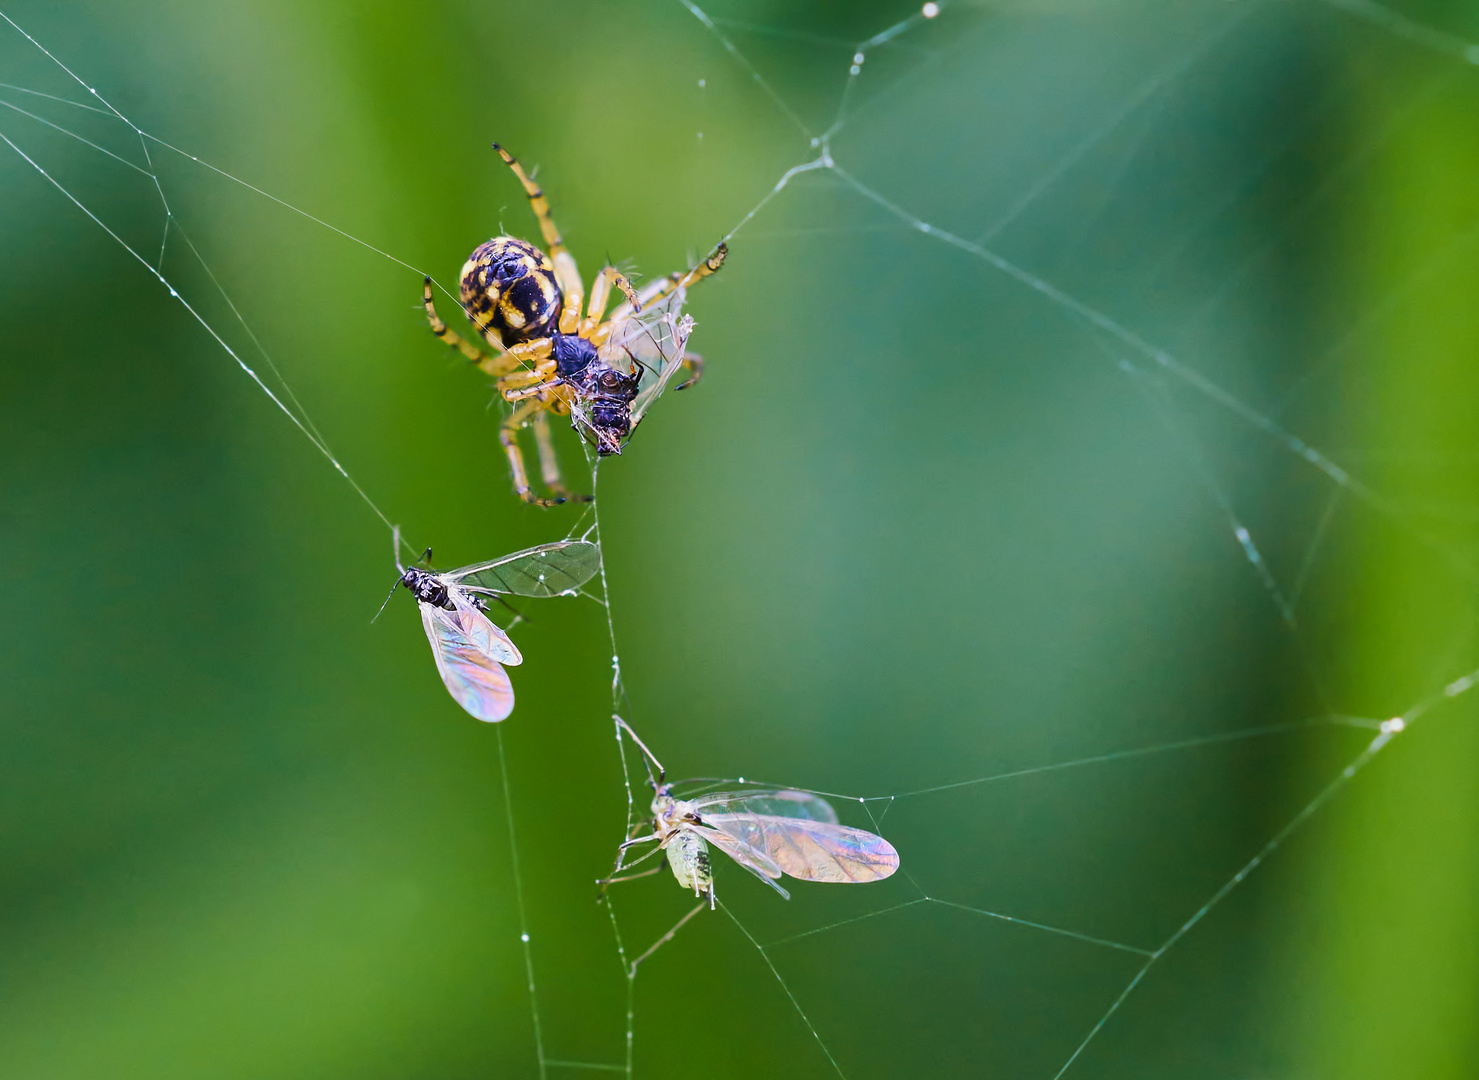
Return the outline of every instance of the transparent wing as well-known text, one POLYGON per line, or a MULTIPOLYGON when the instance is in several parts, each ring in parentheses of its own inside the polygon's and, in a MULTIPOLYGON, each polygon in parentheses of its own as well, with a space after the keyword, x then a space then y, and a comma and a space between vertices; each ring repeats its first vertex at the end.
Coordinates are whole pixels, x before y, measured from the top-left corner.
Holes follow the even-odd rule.
POLYGON ((790 893, 776 882, 784 870, 764 851, 756 848, 734 836, 714 828, 694 827, 693 831, 721 850, 736 862, 773 888, 786 899, 790 898, 790 893))
POLYGON ((433 605, 420 604, 424 628, 429 639, 438 671, 450 695, 475 719, 488 722, 500 721, 511 714, 514 704, 514 694, 508 675, 501 664, 471 640, 464 631, 459 613, 447 612, 433 605))
POLYGON ((629 372, 640 367, 647 371, 631 408, 632 426, 636 426, 654 401, 659 397, 679 370, 693 322, 691 318, 681 315, 686 290, 677 290, 617 324, 607 342, 600 347, 598 354, 607 364, 629 372))
POLYGON ((893 874, 899 866, 898 853, 886 840, 866 831, 838 824, 790 817, 745 813, 705 813, 700 816, 706 826, 757 851, 763 851, 783 873, 799 879, 824 882, 853 883, 880 880, 893 874))
POLYGON ((550 597, 577 589, 600 570, 600 553, 597 544, 581 540, 565 540, 541 545, 507 555, 493 561, 471 565, 439 575, 444 581, 477 591, 535 597, 550 597))
POLYGON ((746 813, 787 818, 804 819, 836 825, 839 820, 833 808, 823 799, 810 793, 794 790, 762 790, 746 792, 717 792, 692 799, 690 803, 696 812, 707 818, 708 812, 734 814, 746 813))
POLYGON ((456 612, 447 612, 439 608, 432 608, 439 618, 443 618, 453 624, 452 629, 475 650, 500 663, 516 666, 522 663, 522 656, 502 628, 493 623, 473 602, 466 591, 456 586, 450 586, 448 592, 450 598, 456 607, 456 612))

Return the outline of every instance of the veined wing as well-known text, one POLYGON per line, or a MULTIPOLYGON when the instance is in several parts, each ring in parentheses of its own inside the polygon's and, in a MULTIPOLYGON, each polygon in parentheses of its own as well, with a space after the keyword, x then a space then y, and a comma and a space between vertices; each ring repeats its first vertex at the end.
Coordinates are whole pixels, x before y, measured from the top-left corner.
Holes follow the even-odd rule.
MULTIPOLYGON (((438 671, 450 695, 475 719, 488 722, 500 721, 511 714, 514 704, 513 689, 507 673, 499 662, 471 639, 463 629, 462 612, 447 612, 433 605, 420 604, 424 628, 429 639, 438 671)), ((478 611, 468 608, 472 613, 487 621, 478 611)))
POLYGON ((685 294, 680 289, 624 320, 616 326, 607 342, 601 347, 599 355, 608 364, 630 371, 639 364, 649 371, 631 407, 632 426, 636 426, 653 403, 680 369, 692 320, 681 315, 685 294))
POLYGON ((516 666, 522 663, 522 656, 504 631, 490 620, 474 603, 466 591, 456 585, 448 588, 449 597, 455 606, 455 610, 450 612, 431 605, 422 605, 424 616, 429 607, 433 619, 446 623, 448 632, 467 646, 500 663, 516 666))
POLYGON ((565 540, 540 545, 487 562, 467 566, 440 575, 444 580, 475 591, 510 594, 533 597, 550 597, 577 589, 600 570, 600 551, 596 544, 582 540, 565 540))
POLYGON ((880 880, 893 874, 900 864, 897 851, 884 839, 866 831, 830 822, 752 813, 705 813, 700 815, 704 824, 752 849, 765 852, 786 875, 805 880, 845 883, 880 880))
POLYGON ((790 893, 776 882, 784 870, 769 855, 732 835, 717 829, 698 826, 693 831, 724 852, 737 863, 774 889, 786 899, 790 898, 790 893))
POLYGON ((689 801, 695 812, 706 818, 709 813, 735 814, 746 813, 779 817, 804 819, 836 825, 839 820, 833 808, 823 799, 813 794, 796 790, 756 790, 758 791, 717 792, 701 796, 689 801))

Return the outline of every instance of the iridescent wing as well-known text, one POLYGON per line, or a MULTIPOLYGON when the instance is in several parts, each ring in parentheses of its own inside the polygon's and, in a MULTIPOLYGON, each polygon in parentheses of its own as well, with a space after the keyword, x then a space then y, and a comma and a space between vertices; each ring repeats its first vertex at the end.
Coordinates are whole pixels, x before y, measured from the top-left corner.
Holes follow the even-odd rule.
POLYGON ((758 791, 717 792, 697 797, 688 801, 695 811, 706 817, 709 812, 733 814, 748 813, 780 817, 804 819, 836 825, 839 820, 835 811, 824 799, 811 793, 795 790, 762 790, 758 791))
POLYGON ((884 839, 866 831, 838 824, 828 805, 819 798, 795 791, 772 791, 734 798, 732 803, 706 804, 713 796, 695 801, 695 809, 704 825, 757 852, 763 852, 784 874, 804 880, 844 883, 880 880, 893 874, 899 866, 898 852, 884 839), (799 816, 797 810, 803 810, 809 815, 830 815, 830 820, 799 816), (753 812, 749 807, 763 807, 773 812, 766 813, 753 812), (735 803, 747 807, 737 811, 730 809, 735 803))
POLYGON ((536 546, 489 562, 470 565, 439 575, 445 581, 474 591, 535 597, 549 597, 576 590, 600 570, 600 551, 596 544, 582 540, 565 540, 536 546))
POLYGON ((636 426, 654 401, 659 397, 680 369, 693 319, 681 315, 685 290, 677 290, 617 324, 597 355, 608 364, 629 372, 640 367, 648 371, 631 407, 632 427, 636 426))
POLYGON ((448 594, 456 608, 455 612, 447 612, 439 608, 434 609, 440 617, 446 617, 453 625, 453 629, 472 647, 495 661, 512 666, 522 664, 522 656, 504 630, 489 620, 466 590, 458 586, 449 586, 448 594))
POLYGON ((487 629, 492 631, 506 643, 508 639, 477 610, 469 605, 450 612, 431 604, 421 603, 419 607, 438 671, 449 693, 475 719, 490 722, 500 721, 511 714, 514 704, 514 694, 510 680, 502 665, 479 641, 487 629))
POLYGON ((786 899, 790 898, 790 893, 775 881, 784 871, 764 850, 758 849, 730 834, 715 828, 696 826, 690 829, 727 854, 736 862, 775 890, 786 899))

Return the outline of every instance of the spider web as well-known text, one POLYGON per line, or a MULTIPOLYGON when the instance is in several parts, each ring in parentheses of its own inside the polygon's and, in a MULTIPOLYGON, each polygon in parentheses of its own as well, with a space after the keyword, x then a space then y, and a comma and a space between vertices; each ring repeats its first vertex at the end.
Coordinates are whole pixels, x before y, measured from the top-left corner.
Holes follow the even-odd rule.
MULTIPOLYGON (((563 878, 524 873, 529 851, 566 842, 495 729, 532 1061, 541 1077, 579 1070, 666 1075, 701 1045, 718 1073, 783 1059, 785 1075, 1228 1075, 1301 1066, 1297 1050, 1236 1045, 1287 1002, 1251 980, 1287 974, 1265 952, 1324 914, 1298 905, 1335 845, 1362 842, 1331 824, 1344 795, 1420 731, 1467 722, 1449 707, 1475 684, 1471 462, 1452 460, 1418 401, 1391 424, 1374 340, 1408 352, 1443 347, 1415 324, 1454 316, 1440 283, 1472 265, 1479 215, 1468 205, 1440 206, 1413 251, 1388 236, 1372 278, 1325 296, 1299 275, 1308 256, 1416 136, 1472 97, 1479 45, 1372 3, 1153 5, 1113 14, 951 4, 825 27, 678 2, 660 18, 684 21, 712 118, 692 153, 741 137, 733 107, 757 98, 772 117, 753 157, 781 165, 726 218, 733 263, 847 275, 852 301, 834 310, 809 309, 789 273, 758 294, 771 325, 691 299, 710 360, 754 338, 754 376, 853 417, 868 465, 907 493, 892 501, 861 489, 856 458, 831 457, 775 513, 829 519, 828 504, 869 499, 896 556, 861 580, 831 581, 855 539, 822 528, 725 554, 774 610, 739 632, 785 623, 765 681, 728 671, 701 689, 692 673, 627 693, 664 664, 695 672, 713 639, 677 642, 654 626, 676 614, 659 577, 685 562, 678 508, 655 524, 662 545, 625 543, 619 497, 541 525, 602 543, 603 575, 587 595, 604 609, 620 770, 563 801, 610 849, 646 815, 645 773, 619 717, 677 772, 804 787, 895 842, 904 868, 885 885, 845 890, 799 887, 790 906, 721 865, 721 916, 708 917, 661 878, 613 887, 601 907, 575 911, 568 884, 606 869, 580 858, 563 878), (1041 572, 1004 533, 1020 519, 1052 550, 1054 524, 1105 557, 1074 569, 1076 586, 1141 603, 1157 635, 1104 644, 1136 619, 1064 626, 1067 609, 1033 612, 1041 572), (1401 621, 1358 661, 1347 655, 1345 591, 1372 566, 1361 545, 1424 565, 1408 587, 1454 595, 1422 626, 1401 621), (1001 505, 997 515, 945 510, 943 534, 908 527, 911 502, 963 498, 926 477, 894 476, 871 421, 889 438, 924 440, 948 479, 978 467, 989 479, 963 496, 1001 505), (867 673, 822 651, 788 664, 786 644, 849 633, 891 670, 867 673), (1207 160, 1179 161, 1176 140, 1199 127, 1255 125, 1242 156, 1190 141, 1207 160), (957 649, 955 686, 888 681, 940 647, 957 649), (932 581, 998 600, 1017 622, 1005 630, 962 612, 932 581), (1182 595, 1225 597, 1221 618, 1245 626, 1197 636, 1182 595), (979 569, 976 551, 1022 556, 1023 581, 979 569), (975 653, 1016 654, 1020 634, 1039 658, 1020 673, 975 653), (962 735, 932 719, 995 710, 1000 718, 962 735), (1053 125, 1025 134, 1012 121, 1030 95, 1053 125), (1101 460, 1069 453, 1081 424, 1106 445, 1101 460), (1320 65, 1322 77, 1261 98, 1302 63, 1320 65), (604 1012, 576 1004, 575 981, 601 981, 604 1012), (900 616, 856 626, 859 593, 900 616), (1211 1019, 1197 1001, 1246 1002, 1243 1017, 1211 1019), (976 628, 963 645, 930 634, 935 620, 976 628), (894 721, 851 724, 871 697, 894 721), (618 611, 639 626, 623 666, 618 611), (1236 684, 1249 662, 1278 692, 1236 684), (981 452, 995 437, 1014 449, 1003 465, 981 452), (1354 667, 1390 662, 1391 678, 1367 680, 1354 667), (917 758, 891 759, 905 739, 925 744, 917 758), (959 175, 980 178, 969 201, 951 185, 959 175), (1122 467, 1141 482, 1107 488, 1122 467)), ((157 282, 389 528, 393 519, 354 477, 380 471, 350 417, 314 404, 361 453, 338 455, 284 381, 180 209, 213 220, 242 191, 393 268, 396 298, 424 271, 358 226, 350 232, 156 136, 11 20, 0 137, 67 213, 81 213, 157 282)), ((619 469, 672 460, 687 401, 659 407, 619 469)), ((767 398, 768 431, 805 430, 806 412, 767 398)), ((614 480, 588 458, 591 491, 614 480)), ((331 403, 330 379, 303 397, 331 403)), ((463 507, 423 515, 444 527, 463 507)), ((799 438, 782 452, 819 452, 799 438)))

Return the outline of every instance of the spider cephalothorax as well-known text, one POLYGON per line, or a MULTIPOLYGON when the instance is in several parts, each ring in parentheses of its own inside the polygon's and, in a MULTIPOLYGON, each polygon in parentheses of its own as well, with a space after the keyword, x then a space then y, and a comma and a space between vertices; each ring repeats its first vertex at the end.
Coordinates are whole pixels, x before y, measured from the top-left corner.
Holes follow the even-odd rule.
MULTIPOLYGON (((517 493, 528 502, 548 506, 571 498, 561 481, 550 439, 547 414, 571 415, 574 428, 594 443, 600 455, 618 454, 637 423, 631 410, 646 370, 636 357, 620 358, 619 339, 608 347, 617 354, 617 364, 601 354, 614 332, 646 307, 718 271, 728 252, 723 242, 695 268, 653 281, 638 294, 619 270, 607 265, 592 284, 588 307, 579 273, 551 218, 544 194, 509 153, 493 145, 524 187, 550 253, 516 238, 498 236, 477 247, 461 270, 460 297, 465 312, 495 353, 489 356, 448 328, 434 310, 431 278, 424 283, 424 304, 433 333, 497 378, 497 391, 515 407, 500 429, 500 439, 509 460, 517 493), (529 482, 516 432, 528 424, 534 428, 542 476, 552 498, 536 498, 529 482), (607 319, 606 308, 613 285, 625 298, 607 319)), ((678 389, 693 385, 702 373, 702 358, 687 353, 680 362, 692 374, 678 389)))

